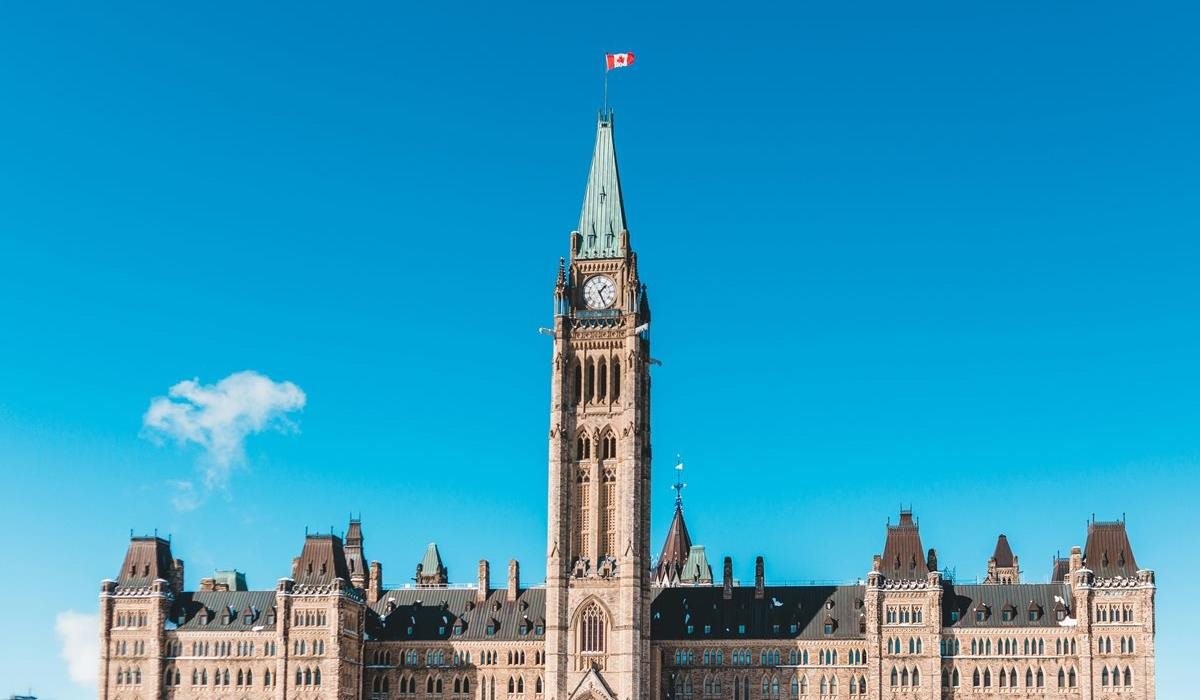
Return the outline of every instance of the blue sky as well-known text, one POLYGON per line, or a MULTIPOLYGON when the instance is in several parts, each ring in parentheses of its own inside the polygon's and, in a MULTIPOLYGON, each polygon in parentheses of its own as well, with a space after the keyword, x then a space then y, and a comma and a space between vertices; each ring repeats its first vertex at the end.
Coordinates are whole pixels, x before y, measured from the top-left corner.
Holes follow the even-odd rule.
POLYGON ((160 4, 44 4, 8 7, 0 36, 0 517, 10 534, 0 608, 7 636, 26 641, 0 658, 0 694, 28 689, 47 699, 91 697, 61 656, 80 653, 101 578, 116 575, 129 531, 170 533, 191 585, 214 568, 239 567, 258 588, 286 574, 306 529, 343 531, 349 512, 362 513, 368 557, 383 560, 386 581, 404 583, 429 540, 439 541, 453 580, 472 581, 476 560, 520 558, 527 581, 543 579, 549 342, 535 330, 549 322, 555 266, 578 219, 606 51, 634 50, 638 63, 613 75, 610 89, 631 232, 654 308, 655 548, 669 523, 673 455, 687 460, 686 512, 694 538, 748 579, 761 553, 771 580, 852 579, 866 573, 901 502, 916 509, 925 541, 961 579, 981 575, 998 531, 1007 533, 1031 580, 1045 580, 1052 554, 1084 542, 1087 518, 1127 517, 1138 563, 1159 572, 1159 697, 1183 697, 1188 634, 1200 621, 1187 595, 1200 567, 1179 538, 1200 482, 1198 167, 1196 9, 1182 4, 827 4, 452 6, 240 4, 166 9, 160 4), (236 447, 222 458, 143 426, 151 402, 185 379, 207 388, 242 370, 294 385, 304 399, 250 391, 264 413, 223 433, 236 447), (192 483, 191 502, 180 508, 179 482, 192 483))

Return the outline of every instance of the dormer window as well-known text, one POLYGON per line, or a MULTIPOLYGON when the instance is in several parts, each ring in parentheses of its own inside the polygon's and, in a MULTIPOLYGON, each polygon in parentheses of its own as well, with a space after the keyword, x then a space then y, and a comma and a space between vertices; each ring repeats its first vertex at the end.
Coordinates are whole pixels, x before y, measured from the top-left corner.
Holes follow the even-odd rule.
POLYGON ((1040 619, 1043 613, 1042 608, 1035 603, 1031 602, 1027 610, 1027 618, 1029 622, 1035 622, 1040 619))
POLYGON ((984 622, 988 619, 990 612, 989 607, 986 604, 978 606, 975 610, 975 620, 980 623, 984 622))
POLYGON ((951 610, 949 614, 949 618, 952 623, 959 620, 959 610, 951 610))
POLYGON ((265 622, 266 626, 275 626, 275 608, 271 608, 266 615, 265 622))
POLYGON ((1007 622, 1012 622, 1015 618, 1015 608, 1010 604, 1002 608, 1002 621, 1007 622))
POLYGON ((497 621, 494 619, 489 619, 487 626, 485 631, 487 636, 494 636, 496 632, 498 625, 497 621))
POLYGON ((823 630, 824 634, 829 635, 833 634, 837 627, 837 623, 835 619, 830 616, 826 616, 823 625, 823 630))

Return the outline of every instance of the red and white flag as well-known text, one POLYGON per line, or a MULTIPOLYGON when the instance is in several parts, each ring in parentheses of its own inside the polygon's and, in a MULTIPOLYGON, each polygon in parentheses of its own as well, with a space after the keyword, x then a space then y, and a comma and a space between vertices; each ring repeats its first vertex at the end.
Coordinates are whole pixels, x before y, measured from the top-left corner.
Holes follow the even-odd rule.
POLYGON ((633 64, 635 59, 634 53, 627 53, 606 54, 606 69, 610 70, 621 67, 625 67, 633 64))

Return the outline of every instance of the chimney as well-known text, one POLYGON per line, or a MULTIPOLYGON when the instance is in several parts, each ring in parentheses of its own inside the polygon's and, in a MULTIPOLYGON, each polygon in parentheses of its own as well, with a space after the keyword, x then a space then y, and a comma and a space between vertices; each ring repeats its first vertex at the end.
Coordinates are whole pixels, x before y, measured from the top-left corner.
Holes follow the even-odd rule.
POLYGON ((726 556, 723 563, 723 598, 727 600, 732 598, 733 581, 732 570, 732 557, 726 556))
POLYGON ((479 604, 485 602, 489 594, 490 570, 489 564, 487 560, 481 559, 478 565, 478 579, 476 596, 476 600, 479 604))
POLYGON ((515 559, 509 561, 507 584, 507 599, 510 601, 516 601, 520 589, 519 568, 519 562, 515 559))
POLYGON ((372 561, 370 565, 370 569, 367 594, 368 603, 374 603, 378 601, 382 594, 382 564, 378 561, 372 561))
POLYGON ((200 579, 198 592, 210 592, 216 590, 216 582, 215 578, 209 577, 200 579))
POLYGON ((764 557, 758 556, 755 563, 755 599, 763 599, 765 594, 764 585, 764 557))
POLYGON ((184 574, 184 561, 181 559, 175 559, 170 581, 172 591, 177 595, 183 592, 185 583, 184 574))
POLYGON ((1071 582, 1074 583, 1074 573, 1083 567, 1082 549, 1078 546, 1073 546, 1071 549, 1069 559, 1069 573, 1071 577, 1071 582))

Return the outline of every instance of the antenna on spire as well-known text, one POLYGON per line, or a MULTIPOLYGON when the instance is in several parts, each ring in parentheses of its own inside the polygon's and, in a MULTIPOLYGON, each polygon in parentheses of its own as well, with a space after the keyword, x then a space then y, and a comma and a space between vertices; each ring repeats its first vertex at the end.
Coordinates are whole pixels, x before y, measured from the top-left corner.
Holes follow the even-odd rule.
POLYGON ((682 480, 684 465, 681 455, 677 455, 677 464, 675 465, 676 477, 676 481, 671 487, 676 493, 676 504, 677 508, 681 508, 682 504, 682 491, 687 485, 682 480))

